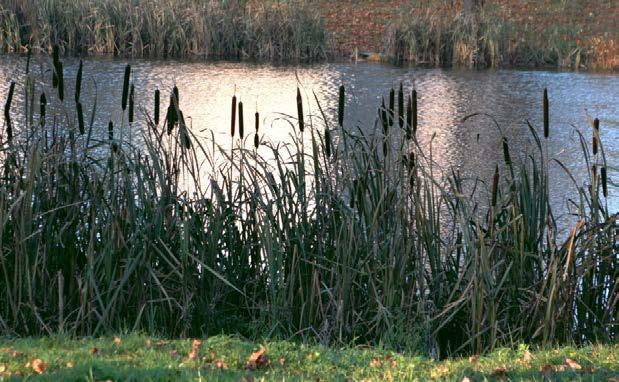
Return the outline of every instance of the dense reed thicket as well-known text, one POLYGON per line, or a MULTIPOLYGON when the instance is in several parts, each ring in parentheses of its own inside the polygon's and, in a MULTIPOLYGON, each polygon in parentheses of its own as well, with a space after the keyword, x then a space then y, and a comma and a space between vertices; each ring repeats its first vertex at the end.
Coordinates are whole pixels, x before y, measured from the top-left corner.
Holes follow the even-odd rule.
POLYGON ((52 45, 59 45, 64 52, 159 57, 180 57, 193 56, 209 58, 248 59, 280 61, 316 61, 326 58, 327 39, 319 14, 304 0, 282 2, 237 0, 223 1, 170 0, 166 1, 134 0, 130 1, 110 0, 71 1, 67 0, 1 0, 0 5, 0 51, 17 52, 30 48, 51 52, 52 45))
MULTIPOLYGON (((63 111, 53 116, 44 106, 59 94, 40 94, 31 74, 15 90, 26 93, 24 118, 7 99, 1 149, 0 208, 0 331, 7 336, 58 333, 89 335, 136 330, 168 336, 194 336, 225 331, 256 337, 300 338, 325 343, 381 343, 397 348, 444 354, 479 352, 516 343, 579 343, 617 341, 619 258, 617 216, 606 208, 612 165, 605 162, 601 125, 583 134, 593 134, 595 144, 581 134, 584 160, 590 175, 571 198, 576 223, 566 237, 559 237, 549 201, 549 166, 556 165, 545 143, 552 135, 552 114, 546 101, 542 137, 532 125, 530 131, 538 148, 524 156, 503 140, 504 163, 498 163, 494 178, 474 181, 434 165, 432 149, 418 145, 417 92, 402 88, 391 92, 389 106, 380 108, 371 134, 348 123, 342 86, 337 122, 324 115, 305 115, 310 100, 297 93, 298 120, 290 120, 293 145, 254 139, 255 146, 238 139, 240 132, 251 142, 253 130, 245 119, 240 102, 232 101, 233 150, 203 144, 188 130, 182 110, 182 96, 175 88, 149 119, 139 146, 126 139, 132 101, 131 70, 127 67, 122 99, 117 101, 125 116, 122 126, 109 125, 108 136, 100 140, 80 114, 90 115, 90 106, 78 113, 79 97, 64 96, 63 111), (257 146, 270 152, 271 160, 260 155, 257 146), (215 155, 226 160, 220 167, 215 155)), ((58 93, 63 93, 62 63, 55 57, 53 75, 58 93)))
MULTIPOLYGON (((583 27, 564 21, 558 21, 559 17, 563 19, 568 7, 576 7, 569 12, 578 12, 579 5, 553 5, 540 2, 540 6, 547 15, 545 21, 555 21, 544 27, 535 24, 537 15, 531 15, 529 22, 516 22, 502 14, 492 2, 486 2, 486 6, 474 15, 466 15, 452 7, 447 9, 438 5, 420 10, 413 5, 409 9, 403 10, 399 21, 393 23, 386 33, 386 53, 398 62, 429 65, 453 65, 471 67, 497 67, 501 66, 536 67, 580 68, 614 70, 618 68, 616 43, 617 37, 615 31, 608 31, 605 38, 596 37, 592 38, 583 36, 583 27), (552 11, 556 17, 552 19, 552 11)), ((529 8, 537 2, 529 2, 529 8)))

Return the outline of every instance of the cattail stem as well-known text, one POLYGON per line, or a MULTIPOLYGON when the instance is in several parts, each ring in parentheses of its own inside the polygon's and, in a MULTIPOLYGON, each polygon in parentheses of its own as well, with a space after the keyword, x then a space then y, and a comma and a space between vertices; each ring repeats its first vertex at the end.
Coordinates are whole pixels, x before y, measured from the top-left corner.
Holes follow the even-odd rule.
POLYGON ((131 68, 129 64, 127 64, 125 68, 123 84, 122 96, 121 105, 123 111, 126 110, 129 89, 129 85, 131 68))

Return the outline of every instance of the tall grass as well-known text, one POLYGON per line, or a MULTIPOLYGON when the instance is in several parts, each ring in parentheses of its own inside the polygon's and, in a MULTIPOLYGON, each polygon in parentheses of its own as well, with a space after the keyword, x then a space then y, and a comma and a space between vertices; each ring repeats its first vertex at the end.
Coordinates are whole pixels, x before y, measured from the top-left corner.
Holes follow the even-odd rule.
MULTIPOLYGON (((595 129, 596 153, 591 152, 588 138, 581 134, 584 166, 595 169, 571 198, 577 222, 566 237, 559 237, 549 198, 549 166, 562 164, 552 160, 545 142, 552 137, 552 119, 548 138, 540 137, 537 128, 529 128, 537 149, 521 157, 503 140, 504 163, 498 163, 494 178, 472 181, 435 165, 432 149, 417 142, 417 94, 405 88, 398 94, 400 109, 408 97, 407 117, 394 124, 394 109, 379 109, 378 121, 368 121, 370 131, 352 128, 344 106, 344 88, 340 89, 337 121, 304 113, 301 91, 297 93, 299 119, 290 119, 293 143, 287 146, 262 136, 259 148, 271 151, 268 161, 252 146, 245 148, 235 135, 236 99, 232 102, 232 150, 213 142, 211 150, 194 137, 185 123, 177 91, 170 92, 169 122, 149 119, 140 146, 132 146, 121 133, 129 127, 127 111, 120 127, 109 124, 109 137, 96 140, 90 125, 83 135, 74 124, 75 110, 65 102, 65 111, 40 122, 35 108, 11 137, 2 134, 0 193, 0 327, 3 334, 34 335, 60 332, 78 336, 135 330, 169 336, 194 336, 225 331, 256 337, 302 338, 327 344, 374 343, 440 355, 482 351, 517 343, 581 343, 617 340, 619 253, 616 234, 618 216, 606 209, 607 183, 614 168, 604 160, 603 125, 595 129), (227 159, 221 167, 214 156, 227 159)), ((41 90, 23 84, 17 90, 38 94, 41 90)), ((18 114, 7 102, 7 116, 18 114)))
MULTIPOLYGON (((506 66, 535 67, 582 68, 612 70, 617 68, 615 36, 606 34, 602 37, 586 37, 582 35, 584 29, 592 29, 583 24, 579 11, 569 10, 579 24, 564 21, 567 5, 559 6, 555 4, 529 2, 528 7, 538 7, 544 10, 544 16, 531 15, 528 21, 512 21, 509 15, 502 14, 500 7, 491 2, 487 2, 477 15, 469 17, 451 7, 437 5, 420 9, 413 6, 403 9, 399 20, 393 23, 387 30, 385 38, 385 50, 388 56, 399 62, 405 62, 422 65, 452 65, 470 67, 493 67, 506 66), (541 21, 549 25, 540 27, 541 21)), ((607 5, 600 5, 601 10, 607 5)))
POLYGON ((109 0, 70 1, 66 0, 24 1, 7 0, 0 2, 0 51, 17 52, 26 49, 49 51, 57 44, 67 53, 87 53, 158 57, 182 57, 193 56, 210 58, 251 59, 277 61, 313 61, 325 59, 327 50, 327 38, 317 11, 304 0, 296 0, 283 3, 271 1, 249 2, 245 0, 221 1, 170 0, 164 1, 137 0, 131 1, 109 0))

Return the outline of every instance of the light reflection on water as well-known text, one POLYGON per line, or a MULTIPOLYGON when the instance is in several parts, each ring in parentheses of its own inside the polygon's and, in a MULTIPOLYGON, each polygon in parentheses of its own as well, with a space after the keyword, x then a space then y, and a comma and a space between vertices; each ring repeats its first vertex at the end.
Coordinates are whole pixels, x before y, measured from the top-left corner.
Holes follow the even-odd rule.
MULTIPOLYGON (((132 80, 136 88, 137 120, 144 119, 140 111, 152 112, 154 89, 160 88, 162 96, 162 119, 170 90, 175 83, 180 91, 180 106, 195 134, 206 139, 213 134, 217 143, 225 147, 230 146, 230 100, 235 91, 239 100, 244 103, 246 132, 249 146, 253 140, 253 115, 257 109, 261 116, 261 135, 272 141, 290 141, 291 126, 282 116, 296 116, 296 87, 299 82, 303 93, 306 113, 319 114, 314 99, 314 93, 328 115, 335 122, 338 86, 343 83, 347 89, 346 126, 368 130, 373 126, 382 97, 388 98, 389 89, 403 83, 407 92, 416 87, 419 97, 419 140, 426 148, 434 135, 432 143, 434 159, 443 167, 455 166, 466 176, 490 179, 495 163, 502 162, 501 135, 490 118, 481 116, 462 122, 464 116, 474 113, 487 113, 494 117, 509 140, 513 157, 522 157, 535 149, 525 121, 529 121, 540 130, 542 116, 541 97, 543 88, 548 87, 550 98, 551 134, 549 153, 567 166, 581 182, 587 174, 574 126, 583 131, 589 142, 591 121, 596 117, 601 120, 601 133, 608 162, 616 167, 619 159, 619 76, 610 74, 508 70, 482 71, 435 69, 411 69, 371 64, 322 64, 295 68, 241 63, 212 63, 138 60, 132 62, 132 80)), ((110 59, 85 59, 82 98, 88 117, 97 93, 95 136, 106 137, 109 119, 120 125, 120 102, 125 61, 110 59)), ((25 58, 3 55, 0 59, 0 100, 4 102, 10 79, 19 81, 25 71, 25 58)), ((558 165, 552 165, 551 170, 553 204, 563 203, 573 187, 558 165)), ((64 63, 67 102, 72 105, 73 87, 77 69, 77 59, 66 59, 64 63)), ((49 68, 49 58, 36 56, 30 66, 41 79, 41 67, 49 68)), ((23 88, 17 87, 13 110, 22 110, 23 88)), ((619 211, 619 197, 612 197, 609 207, 610 213, 619 211)), ((55 93, 49 87, 50 75, 47 71, 45 81, 40 80, 38 86, 46 85, 48 94, 55 93)), ((611 186, 610 194, 618 195, 619 190, 611 186)), ((611 177, 617 183, 617 173, 611 170, 611 177)))

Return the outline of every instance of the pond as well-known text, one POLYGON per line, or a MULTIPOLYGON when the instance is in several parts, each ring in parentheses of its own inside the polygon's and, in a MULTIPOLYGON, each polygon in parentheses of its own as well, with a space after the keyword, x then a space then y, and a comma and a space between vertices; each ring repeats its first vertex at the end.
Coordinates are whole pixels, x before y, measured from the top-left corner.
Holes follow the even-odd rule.
MULTIPOLYGON (((408 93, 415 87, 419 98, 419 140, 423 148, 432 145, 434 159, 444 168, 457 167, 464 175, 489 180, 496 163, 502 162, 501 134, 497 128, 494 119, 508 138, 513 156, 523 157, 534 150, 534 143, 527 124, 527 120, 540 131, 542 123, 542 91, 547 86, 550 99, 550 126, 549 155, 559 160, 574 173, 578 182, 583 183, 587 173, 576 128, 580 130, 590 143, 592 120, 599 117, 606 161, 615 168, 619 162, 619 77, 615 74, 518 70, 472 70, 405 68, 369 63, 333 63, 296 67, 289 67, 223 62, 218 63, 134 60, 132 64, 132 80, 136 87, 137 121, 144 118, 143 112, 152 112, 154 91, 157 87, 162 93, 162 105, 167 105, 167 95, 175 83, 180 91, 180 105, 194 133, 204 138, 212 136, 223 145, 229 145, 230 113, 230 99, 234 93, 244 105, 247 122, 257 109, 261 114, 263 139, 288 141, 291 130, 288 116, 296 116, 296 88, 299 83, 306 104, 306 112, 319 116, 314 94, 332 121, 336 120, 338 87, 342 84, 346 87, 346 128, 359 127, 366 131, 373 129, 382 96, 387 99, 391 87, 397 88, 401 82, 408 93), (473 113, 486 113, 464 121, 463 117, 473 113)), ((108 120, 121 121, 120 105, 124 67, 127 61, 115 59, 87 58, 84 62, 84 74, 82 98, 88 117, 96 95, 95 133, 106 134, 108 120)), ((1 56, 0 61, 0 99, 4 103, 10 79, 20 84, 25 72, 25 57, 1 56)), ((564 204, 574 186, 558 165, 550 167, 552 183, 552 198, 558 212, 567 211, 564 204)), ((41 85, 50 88, 49 57, 37 56, 32 59, 31 66, 41 85)), ((64 63, 65 70, 66 98, 72 102, 78 59, 66 59, 64 63)), ((609 206, 610 213, 619 211, 619 190, 611 184, 609 206)), ((23 100, 23 88, 18 86, 13 113, 17 113, 23 100)), ((617 171, 610 169, 611 180, 617 183, 617 171)))

